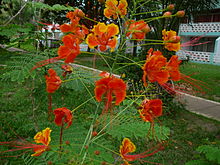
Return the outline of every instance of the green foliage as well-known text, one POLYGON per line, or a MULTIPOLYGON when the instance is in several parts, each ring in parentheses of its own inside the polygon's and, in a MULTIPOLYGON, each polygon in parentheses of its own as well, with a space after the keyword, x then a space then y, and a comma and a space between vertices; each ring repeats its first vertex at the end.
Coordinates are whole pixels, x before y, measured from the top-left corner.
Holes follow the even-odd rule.
MULTIPOLYGON (((164 126, 160 126, 156 124, 153 129, 153 130, 150 129, 150 124, 149 122, 147 123, 143 121, 126 117, 122 115, 118 120, 120 123, 118 122, 118 125, 116 125, 112 124, 112 129, 110 125, 109 130, 108 128, 107 133, 113 137, 113 138, 119 140, 120 142, 123 138, 127 137, 133 139, 147 138, 152 139, 157 139, 158 141, 167 140, 170 133, 170 129, 164 126), (151 131, 154 131, 153 134, 151 131)), ((115 121, 116 122, 117 124, 117 121, 115 121)))
POLYGON ((79 67, 74 67, 73 71, 68 77, 71 81, 66 80, 69 81, 65 83, 62 85, 68 89, 72 89, 79 92, 80 91, 85 88, 90 87, 88 88, 93 87, 94 87, 94 82, 97 78, 97 74, 93 74, 91 71, 83 69, 79 67))
POLYGON ((19 83, 24 82, 26 79, 31 78, 33 79, 40 74, 35 71, 31 71, 31 70, 36 63, 45 59, 45 57, 31 54, 26 54, 25 56, 21 55, 16 55, 18 56, 11 57, 10 61, 8 62, 6 67, 4 68, 6 72, 1 75, 0 78, 5 81, 10 80, 19 83))
POLYGON ((197 150, 199 152, 205 154, 205 157, 208 159, 206 160, 217 162, 219 165, 220 163, 220 148, 216 146, 206 145, 202 145, 204 146, 199 146, 197 150))
POLYGON ((185 165, 195 165, 199 164, 204 165, 211 165, 209 164, 215 165, 220 164, 220 148, 218 146, 210 145, 204 145, 200 146, 195 150, 200 153, 199 158, 198 160, 193 160, 186 163, 185 165))
POLYGON ((0 26, 0 35, 1 37, 5 37, 5 38, 3 41, 1 38, 0 43, 8 43, 9 41, 13 43, 14 42, 21 40, 23 40, 29 37, 31 37, 30 33, 33 31, 34 27, 32 24, 19 25, 15 24, 10 24, 6 26, 0 26))
POLYGON ((74 7, 61 5, 60 4, 56 4, 52 6, 49 5, 41 2, 28 2, 28 6, 31 6, 36 8, 39 9, 54 11, 60 11, 65 10, 70 11, 74 10, 74 7))

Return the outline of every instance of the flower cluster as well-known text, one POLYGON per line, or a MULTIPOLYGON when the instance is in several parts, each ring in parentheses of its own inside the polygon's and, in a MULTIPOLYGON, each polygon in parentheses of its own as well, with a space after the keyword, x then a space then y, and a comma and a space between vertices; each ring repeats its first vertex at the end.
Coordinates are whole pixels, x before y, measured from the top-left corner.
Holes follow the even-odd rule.
POLYGON ((150 29, 148 25, 145 21, 141 20, 139 21, 130 20, 128 21, 127 21, 125 25, 128 27, 128 33, 127 31, 126 35, 128 38, 131 34, 131 38, 134 39, 138 39, 140 41, 144 39, 145 39, 146 34, 151 31, 150 30, 150 29))
POLYGON ((113 17, 113 19, 117 19, 120 15, 123 18, 127 13, 127 7, 128 5, 126 0, 120 0, 119 2, 116 0, 106 0, 105 5, 106 8, 104 10, 104 15, 108 18, 113 17))
POLYGON ((176 55, 172 56, 170 60, 167 63, 167 58, 164 57, 160 51, 153 51, 153 49, 150 49, 148 52, 147 58, 145 63, 143 67, 142 68, 144 72, 143 77, 144 84, 145 86, 147 85, 146 81, 147 79, 151 82, 157 82, 162 85, 163 84, 167 82, 169 80, 178 81, 182 78, 181 77, 179 69, 179 64, 181 63, 176 55))

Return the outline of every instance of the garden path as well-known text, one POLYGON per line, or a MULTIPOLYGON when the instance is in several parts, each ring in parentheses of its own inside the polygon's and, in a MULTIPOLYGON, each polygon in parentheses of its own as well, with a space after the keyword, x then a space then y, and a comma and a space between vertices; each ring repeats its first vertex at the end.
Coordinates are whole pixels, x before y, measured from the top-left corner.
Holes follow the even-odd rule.
POLYGON ((194 113, 205 116, 206 117, 211 118, 215 120, 220 121, 220 103, 213 101, 212 101, 198 97, 194 96, 184 93, 180 93, 177 97, 186 107, 186 109, 194 113))
MULTIPOLYGON (((215 120, 220 121, 220 103, 213 101, 208 100, 198 97, 183 93, 179 93, 181 94, 177 95, 177 99, 183 103, 186 107, 186 109, 192 112, 206 117, 211 118, 215 120)), ((101 73, 102 71, 84 66, 76 64, 72 64, 73 67, 83 67, 84 69, 91 70, 94 72, 101 73)), ((13 52, 17 51, 21 52, 25 52, 24 50, 16 48, 9 48, 6 50, 13 52)), ((5 46, 0 44, 0 47, 5 48, 5 46)), ((121 76, 116 75, 115 76, 119 77, 121 76)))

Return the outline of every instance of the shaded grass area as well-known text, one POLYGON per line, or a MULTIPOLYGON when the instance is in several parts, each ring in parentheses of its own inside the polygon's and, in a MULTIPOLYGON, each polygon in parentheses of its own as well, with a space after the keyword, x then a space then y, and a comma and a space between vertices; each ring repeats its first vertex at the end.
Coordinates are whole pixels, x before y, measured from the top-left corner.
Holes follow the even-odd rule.
MULTIPOLYGON (((53 130, 52 138, 59 136, 54 133, 59 131, 59 128, 52 123, 47 121, 47 94, 45 90, 45 82, 43 73, 39 72, 39 76, 33 79, 28 79, 24 82, 0 81, 0 106, 0 141, 11 141, 19 139, 17 135, 30 141, 33 142, 33 136, 39 131, 47 127, 51 127, 53 130)), ((166 115, 160 118, 162 124, 170 128, 171 132, 170 138, 167 140, 165 150, 145 159, 152 162, 157 162, 166 165, 182 165, 187 161, 194 159, 195 149, 202 144, 210 144, 213 142, 219 145, 220 129, 220 123, 201 117, 184 110, 181 106, 172 103, 168 104, 165 104, 166 115)), ((64 139, 66 140, 70 140, 74 139, 73 143, 79 143, 86 136, 85 129, 89 129, 87 125, 83 124, 86 121, 90 121, 91 119, 89 115, 94 113, 95 103, 92 101, 87 104, 79 108, 74 115, 74 122, 70 129, 64 131, 69 136, 64 139), (80 134, 75 135, 76 132, 80 134)), ((57 92, 53 94, 53 108, 66 107, 72 110, 90 97, 85 89, 77 91, 66 87, 62 87, 57 92)), ((19 54, 8 52, 0 48, 0 60, 2 65, 0 68, 0 74, 7 72, 5 65, 7 65, 13 56, 22 55, 19 54)), ((0 157, 0 161, 3 164, 24 164, 24 158, 8 158, 0 157)), ((139 148, 138 151, 143 151, 147 150, 149 146, 148 142, 141 139, 131 139, 139 148)), ((118 153, 120 142, 115 143, 115 139, 108 137, 114 146, 114 150, 118 153)), ((78 152, 75 148, 72 152, 76 153, 78 152)), ((0 146, 1 151, 8 148, 3 148, 0 146)), ((73 159, 72 157, 68 157, 69 161, 73 159)), ((75 161, 77 161, 77 157, 73 157, 75 161)), ((93 85, 90 92, 93 92, 93 85)), ((137 161, 132 164, 139 164, 137 161)), ((42 165, 47 163, 46 160, 42 165)), ((13 153, 9 153, 9 155, 13 155, 13 153)), ((92 160, 89 164, 93 164, 92 160)))
POLYGON ((186 75, 190 75, 193 78, 201 81, 205 83, 206 83, 207 88, 203 88, 205 93, 206 94, 201 94, 197 93, 198 96, 208 99, 220 102, 220 66, 216 65, 204 64, 193 63, 189 62, 189 63, 182 64, 180 69, 182 73, 186 75))

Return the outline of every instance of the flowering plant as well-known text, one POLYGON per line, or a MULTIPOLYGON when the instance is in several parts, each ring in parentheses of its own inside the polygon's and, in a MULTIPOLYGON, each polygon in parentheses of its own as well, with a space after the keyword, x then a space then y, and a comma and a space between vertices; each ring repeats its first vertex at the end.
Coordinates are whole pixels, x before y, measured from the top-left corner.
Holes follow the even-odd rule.
MULTIPOLYGON (((138 20, 133 18, 136 15, 140 15, 145 13, 136 13, 135 9, 129 14, 129 5, 126 0, 106 0, 105 5, 104 16, 110 20, 103 22, 98 22, 87 17, 85 13, 79 9, 66 13, 69 22, 60 26, 60 30, 64 33, 61 44, 57 52, 57 56, 37 63, 32 70, 54 63, 59 64, 61 60, 65 65, 60 65, 64 72, 61 78, 54 68, 49 68, 46 77, 46 91, 48 94, 48 120, 54 119, 54 125, 60 127, 59 144, 48 145, 54 139, 49 137, 50 130, 47 129, 47 136, 44 136, 45 130, 35 136, 35 142, 43 144, 40 149, 32 147, 35 153, 31 156, 41 156, 44 152, 49 150, 58 152, 60 156, 68 157, 70 163, 73 161, 89 164, 90 162, 94 163, 110 164, 116 161, 127 164, 137 161, 150 163, 150 161, 146 160, 148 156, 152 156, 164 148, 164 142, 169 134, 169 129, 166 133, 156 128, 161 127, 159 119, 163 113, 163 101, 156 95, 152 97, 147 97, 147 90, 151 83, 157 84, 169 92, 176 93, 175 89, 169 86, 169 81, 177 81, 188 78, 180 73, 179 68, 180 62, 175 54, 181 47, 180 42, 180 38, 176 33, 170 29, 165 29, 159 32, 163 37, 159 40, 145 39, 153 29, 147 22, 159 19, 165 19, 175 17, 181 17, 185 14, 179 11, 175 14, 165 13, 174 8, 173 4, 162 10, 151 12, 165 12, 160 17, 138 20), (84 41, 93 52, 82 52, 101 56, 109 67, 108 71, 102 72, 94 83, 94 88, 92 89, 83 84, 91 98, 71 110, 63 106, 54 108, 57 105, 52 102, 52 98, 57 91, 61 90, 63 85, 67 82, 71 82, 67 75, 74 74, 74 69, 72 64, 82 53, 80 46, 84 41), (108 145, 102 145, 101 141, 115 136, 114 129, 118 126, 122 126, 127 130, 132 130, 131 134, 134 134, 134 138, 138 136, 138 129, 143 130, 139 137, 152 140, 159 144, 155 151, 148 150, 144 147, 145 151, 135 155, 129 154, 135 151, 136 147, 130 139, 132 135, 124 133, 123 129, 119 130, 123 133, 123 140, 119 150, 115 148, 109 148, 108 145), (128 60, 141 69, 143 74, 141 82, 143 89, 136 94, 126 92, 129 87, 126 81, 114 74, 118 70, 117 63, 119 58, 128 60), (74 126, 75 115, 80 107, 91 102, 96 105, 96 109, 91 110, 92 115, 84 119, 84 112, 82 112, 80 117, 83 118, 84 129, 86 129, 85 137, 80 137, 77 141, 83 140, 82 144, 75 141, 67 141, 64 145, 65 132, 70 131, 74 131, 74 126), (146 41, 148 45, 161 45, 162 50, 153 50, 152 48, 145 52, 146 59, 137 63, 131 58, 124 55, 128 47, 127 42, 134 40, 137 42, 146 41), (163 48, 174 53, 174 54, 169 60, 163 55, 163 48), (83 20, 93 21, 95 25, 92 27, 86 27, 83 20), (73 153, 69 153, 65 150, 68 146, 77 148, 73 153), (78 159, 69 158, 66 154, 78 156, 78 159), (112 62, 111 66, 108 62, 109 58, 112 62), (108 154, 112 157, 106 160, 108 154), (165 134, 165 138, 159 135, 165 134), (136 126, 141 124, 141 128, 136 126), (93 156, 90 151, 94 151, 93 156)), ((124 64, 125 68, 131 64, 124 64)), ((138 6, 135 0, 133 5, 138 6)), ((0 144, 8 144, 3 142, 0 144)), ((109 141, 114 141, 114 138, 109 141)))

